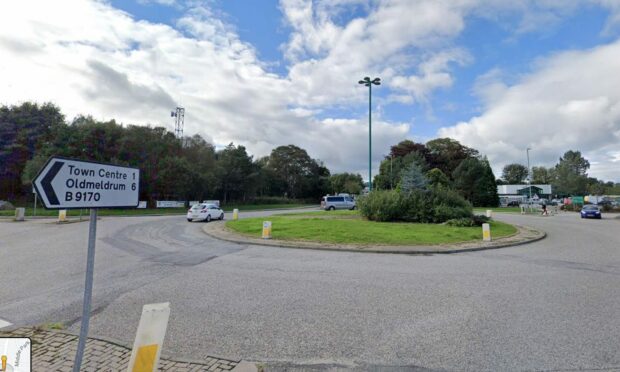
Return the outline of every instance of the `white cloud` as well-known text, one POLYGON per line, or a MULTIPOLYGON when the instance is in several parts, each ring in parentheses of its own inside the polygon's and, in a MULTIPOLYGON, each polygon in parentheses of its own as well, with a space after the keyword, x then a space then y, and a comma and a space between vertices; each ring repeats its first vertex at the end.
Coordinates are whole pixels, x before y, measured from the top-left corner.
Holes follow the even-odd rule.
POLYGON ((406 76, 394 76, 388 84, 392 88, 399 91, 403 91, 408 93, 412 100, 428 104, 430 94, 437 89, 442 88, 448 88, 452 86, 454 79, 450 72, 449 65, 453 63, 462 65, 467 63, 471 60, 471 56, 465 51, 461 49, 454 49, 452 50, 445 50, 432 55, 418 66, 418 74, 406 76))
MULTIPOLYGON (((56 102, 69 117, 82 113, 102 119, 115 118, 126 123, 165 125, 172 128, 169 112, 177 103, 186 107, 186 134, 201 133, 218 144, 241 143, 256 155, 265 155, 275 146, 293 143, 305 148, 335 171, 367 169, 367 117, 316 119, 331 107, 348 107, 366 102, 368 91, 356 83, 363 76, 381 76, 388 101, 405 103, 426 102, 431 105, 434 90, 449 88, 453 83, 455 66, 473 62, 468 52, 453 44, 471 15, 501 20, 517 13, 523 33, 550 19, 528 18, 539 10, 562 16, 587 0, 517 0, 509 2, 501 0, 315 0, 280 0, 286 23, 293 29, 289 40, 282 48, 290 65, 287 77, 270 73, 266 64, 258 58, 254 47, 240 39, 233 27, 222 20, 209 6, 210 1, 153 0, 171 5, 184 12, 173 26, 138 20, 103 1, 89 0, 69 0, 45 1, 0 1, 0 104, 10 104, 33 100, 56 102), (358 10, 359 18, 349 19, 353 9, 358 10)), ((525 89, 538 84, 548 92, 554 81, 544 83, 526 80, 509 88, 496 76, 478 81, 477 94, 486 95, 487 112, 452 130, 473 143, 481 143, 500 154, 504 142, 510 147, 515 141, 528 142, 527 135, 501 138, 491 144, 476 140, 490 129, 481 122, 498 119, 502 127, 518 118, 525 121, 565 119, 570 127, 588 126, 584 115, 594 116, 601 121, 610 120, 617 111, 616 100, 605 87, 586 95, 563 93, 565 99, 546 105, 548 97, 537 97, 535 89, 525 89)), ((390 123, 381 116, 381 99, 373 125, 373 159, 376 164, 391 145, 409 136, 410 123, 390 123)), ((614 0, 588 0, 588 4, 597 4, 611 10, 608 26, 612 30, 620 11, 614 0)), ((602 147, 595 160, 603 167, 610 148, 602 147)), ((539 124, 534 139, 550 134, 539 124)), ((564 61, 583 57, 576 53, 555 58, 564 61)), ((516 159, 522 151, 514 145, 510 155, 516 159)), ((540 74, 555 70, 552 66, 540 66, 540 74)), ((597 143, 597 135, 586 138, 589 144, 597 143)), ((562 137, 554 132, 553 143, 563 141, 562 137)), ((584 63, 583 68, 593 69, 593 63, 584 63)), ((547 158, 559 156, 551 149, 547 158)), ((602 64, 612 64, 612 58, 602 64)))
MULTIPOLYGON (((364 170, 367 156, 362 156, 367 148, 367 128, 364 117, 339 125, 340 119, 319 121, 313 117, 321 108, 309 110, 295 105, 297 95, 295 86, 289 79, 280 77, 266 71, 252 46, 241 41, 233 29, 215 17, 209 8, 200 5, 187 8, 185 15, 178 20, 176 29, 166 25, 134 20, 130 15, 97 1, 62 0, 53 2, 1 2, 0 7, 0 71, 4 72, 0 85, 0 104, 11 104, 27 101, 51 101, 59 105, 69 118, 79 114, 90 114, 99 119, 116 119, 125 123, 163 125, 173 128, 169 113, 178 103, 186 107, 185 130, 187 134, 199 133, 219 144, 233 142, 243 144, 257 156, 266 155, 275 146, 293 143, 306 148, 312 156, 323 160, 333 171, 364 170)), ((374 123, 380 131, 374 136, 377 145, 384 148, 408 135, 408 127, 403 124, 390 124, 378 120, 374 123)), ((376 162, 381 156, 381 151, 377 148, 376 162)))
POLYGON ((498 90, 495 84, 486 85, 488 92, 480 94, 488 96, 495 95, 481 115, 453 127, 440 129, 440 135, 452 137, 488 155, 497 174, 506 163, 517 161, 525 163, 525 148, 531 147, 532 165, 553 165, 564 152, 570 149, 579 150, 595 165, 590 171, 591 175, 605 179, 620 180, 620 169, 615 155, 620 139, 620 92, 617 88, 620 83, 617 62, 620 57, 620 40, 611 44, 584 51, 575 51, 558 54, 540 62, 536 71, 524 77, 515 84, 498 90))
POLYGON ((288 23, 293 29, 289 42, 285 46, 286 57, 292 62, 289 75, 292 85, 300 92, 295 101, 301 106, 316 106, 362 102, 365 98, 364 91, 357 86, 356 81, 364 76, 380 76, 385 82, 396 78, 394 88, 402 88, 402 92, 395 96, 399 102, 412 102, 423 97, 427 98, 434 89, 451 85, 452 77, 448 71, 447 64, 452 61, 462 63, 466 53, 458 48, 446 47, 446 43, 461 32, 464 27, 464 17, 471 1, 459 0, 448 3, 428 0, 417 1, 397 0, 374 2, 350 1, 365 11, 367 16, 352 19, 346 22, 340 22, 339 11, 343 2, 336 3, 326 0, 314 1, 292 0, 281 0, 281 7, 288 23), (406 71, 417 66, 419 72, 413 75, 406 71), (413 50, 425 50, 423 60, 413 50), (329 89, 324 83, 329 81, 329 89), (411 97, 403 97, 403 92, 411 97))

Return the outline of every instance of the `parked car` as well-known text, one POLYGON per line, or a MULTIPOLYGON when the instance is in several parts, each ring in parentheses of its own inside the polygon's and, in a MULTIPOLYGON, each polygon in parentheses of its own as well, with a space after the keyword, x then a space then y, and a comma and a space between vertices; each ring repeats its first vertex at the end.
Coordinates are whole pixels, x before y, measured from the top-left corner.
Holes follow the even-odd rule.
POLYGON ((518 207, 521 203, 518 201, 514 200, 509 202, 506 204, 506 207, 518 207))
POLYGON ((321 207, 326 210, 347 209, 352 210, 356 208, 356 202, 352 197, 348 196, 325 196, 321 203, 321 207))
POLYGON ((581 218, 592 218, 601 219, 602 217, 600 208, 596 205, 591 205, 593 204, 589 205, 584 205, 580 212, 581 216, 581 218))
POLYGON ((207 203, 201 203, 193 206, 188 210, 187 215, 187 219, 189 222, 196 221, 202 221, 209 222, 213 219, 224 220, 224 211, 216 205, 207 203))

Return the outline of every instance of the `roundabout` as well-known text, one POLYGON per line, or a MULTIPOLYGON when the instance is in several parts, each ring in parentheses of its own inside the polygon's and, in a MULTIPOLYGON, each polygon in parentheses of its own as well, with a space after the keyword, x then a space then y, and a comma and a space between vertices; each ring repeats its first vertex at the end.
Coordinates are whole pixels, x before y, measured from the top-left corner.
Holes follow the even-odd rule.
POLYGON ((546 236, 544 232, 531 227, 509 224, 497 221, 490 221, 493 238, 490 242, 482 241, 481 227, 455 227, 441 224, 399 223, 380 223, 362 219, 357 212, 350 211, 336 212, 313 212, 285 214, 270 217, 273 228, 273 239, 261 239, 262 217, 248 218, 235 221, 229 221, 225 224, 208 224, 203 227, 203 231, 212 237, 233 243, 293 248, 381 253, 398 253, 417 254, 452 253, 492 249, 525 244, 542 239, 546 236))

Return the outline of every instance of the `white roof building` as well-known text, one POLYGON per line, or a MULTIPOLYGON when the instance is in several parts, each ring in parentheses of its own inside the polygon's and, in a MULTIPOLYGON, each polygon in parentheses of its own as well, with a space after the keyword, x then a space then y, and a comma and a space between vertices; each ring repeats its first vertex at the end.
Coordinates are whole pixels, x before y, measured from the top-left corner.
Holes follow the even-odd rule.
MULTIPOLYGON (((497 185, 497 191, 499 196, 516 195, 520 195, 519 190, 525 189, 529 188, 527 184, 522 184, 518 185, 497 185)), ((552 193, 551 185, 539 184, 533 184, 530 186, 541 189, 541 193, 549 195, 552 193)))

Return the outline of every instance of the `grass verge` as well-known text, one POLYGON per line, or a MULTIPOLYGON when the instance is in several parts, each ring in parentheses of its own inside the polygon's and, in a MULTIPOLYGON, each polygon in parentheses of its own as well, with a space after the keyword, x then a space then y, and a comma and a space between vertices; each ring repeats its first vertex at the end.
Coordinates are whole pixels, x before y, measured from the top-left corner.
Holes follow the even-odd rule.
MULTIPOLYGON (((132 216, 162 214, 178 215, 187 213, 187 208, 159 208, 155 209, 99 209, 98 216, 132 216)), ((270 209, 295 208, 308 207, 314 205, 300 204, 258 204, 254 205, 233 205, 225 206, 224 210, 231 213, 234 208, 237 208, 241 211, 268 210, 270 209)), ((47 216, 54 217, 58 216, 58 210, 48 210, 37 207, 36 216, 47 216)), ((0 216, 6 216, 10 217, 15 216, 15 210, 0 210, 0 216)), ((67 210, 67 216, 72 217, 80 216, 80 210, 67 210)), ((26 217, 31 217, 35 214, 32 207, 27 207, 25 213, 26 217)), ((85 208, 82 212, 82 216, 88 216, 89 211, 85 208)))
MULTIPOLYGON (((316 212, 287 214, 267 217, 240 219, 236 221, 227 221, 226 226, 239 233, 253 237, 261 237, 263 220, 268 220, 272 222, 272 235, 273 239, 312 241, 339 244, 371 244, 394 245, 426 245, 447 244, 481 240, 482 232, 480 227, 453 227, 440 224, 430 224, 387 222, 374 222, 363 219, 357 211, 344 211, 330 212, 320 211, 316 212)), ((515 234, 517 230, 514 226, 496 221, 491 221, 492 236, 498 238, 515 234)))

